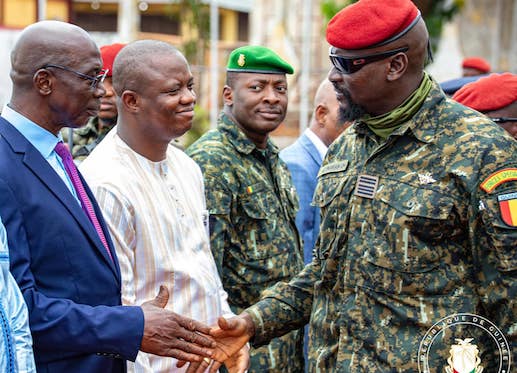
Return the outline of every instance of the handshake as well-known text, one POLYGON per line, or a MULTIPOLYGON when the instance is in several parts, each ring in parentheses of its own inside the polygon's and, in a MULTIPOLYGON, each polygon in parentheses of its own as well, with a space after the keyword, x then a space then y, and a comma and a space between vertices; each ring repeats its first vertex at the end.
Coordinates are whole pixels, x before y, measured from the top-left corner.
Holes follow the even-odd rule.
POLYGON ((177 366, 181 367, 188 363, 187 373, 202 373, 208 369, 210 373, 216 372, 223 363, 230 373, 244 373, 249 367, 249 348, 246 344, 254 334, 254 325, 249 315, 245 313, 229 319, 219 317, 218 324, 210 327, 202 323, 177 314, 164 308, 168 301, 169 295, 166 286, 160 286, 159 294, 151 301, 145 303, 141 305, 144 315, 144 331, 140 349, 141 351, 161 356, 173 357, 179 360, 177 366))

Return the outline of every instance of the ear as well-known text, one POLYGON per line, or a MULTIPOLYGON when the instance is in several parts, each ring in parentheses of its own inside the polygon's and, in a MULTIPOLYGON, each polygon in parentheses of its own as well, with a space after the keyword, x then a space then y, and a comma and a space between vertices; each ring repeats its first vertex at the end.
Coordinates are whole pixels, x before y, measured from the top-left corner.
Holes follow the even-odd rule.
POLYGON ((315 117, 317 122, 319 126, 324 127, 326 123, 326 119, 328 112, 329 112, 328 107, 323 104, 318 104, 315 110, 315 117))
POLYGON ((232 88, 227 85, 226 84, 223 88, 223 102, 225 106, 227 106, 231 107, 233 104, 233 92, 232 88))
POLYGON ((120 97, 120 100, 122 104, 122 106, 128 113, 135 114, 139 112, 140 106, 140 102, 138 94, 136 92, 129 90, 125 90, 120 97))
POLYGON ((53 77, 51 73, 47 70, 43 69, 39 69, 33 76, 33 83, 36 88, 41 95, 46 96, 52 94, 53 82, 53 77))
POLYGON ((408 58, 406 54, 401 52, 390 58, 389 69, 387 75, 387 81, 394 81, 400 78, 404 74, 408 67, 408 58))

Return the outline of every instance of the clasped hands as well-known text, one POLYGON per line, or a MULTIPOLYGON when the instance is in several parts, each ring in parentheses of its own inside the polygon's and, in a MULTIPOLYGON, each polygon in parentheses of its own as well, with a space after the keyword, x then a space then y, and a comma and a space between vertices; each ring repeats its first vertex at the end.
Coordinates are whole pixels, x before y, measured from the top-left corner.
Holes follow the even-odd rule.
POLYGON ((210 327, 202 323, 177 314, 164 308, 168 301, 169 293, 166 287, 162 285, 157 296, 154 300, 145 303, 141 305, 144 315, 144 331, 140 349, 141 351, 161 356, 168 356, 178 359, 178 368, 189 363, 187 373, 201 373, 207 370, 211 373, 216 372, 223 363, 230 373, 242 373, 246 371, 249 365, 249 350, 247 343, 255 331, 250 317, 246 313, 227 319, 220 317, 217 325, 210 327))

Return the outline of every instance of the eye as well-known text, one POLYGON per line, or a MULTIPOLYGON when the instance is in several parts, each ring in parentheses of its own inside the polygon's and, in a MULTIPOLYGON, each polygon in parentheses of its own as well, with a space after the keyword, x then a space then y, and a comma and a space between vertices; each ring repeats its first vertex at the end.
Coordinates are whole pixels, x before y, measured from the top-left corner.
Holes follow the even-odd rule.
POLYGON ((278 91, 282 93, 287 92, 287 87, 285 86, 278 86, 276 87, 277 91, 278 91))
POLYGON ((259 92, 262 88, 262 86, 258 85, 252 85, 248 88, 252 91, 259 92))

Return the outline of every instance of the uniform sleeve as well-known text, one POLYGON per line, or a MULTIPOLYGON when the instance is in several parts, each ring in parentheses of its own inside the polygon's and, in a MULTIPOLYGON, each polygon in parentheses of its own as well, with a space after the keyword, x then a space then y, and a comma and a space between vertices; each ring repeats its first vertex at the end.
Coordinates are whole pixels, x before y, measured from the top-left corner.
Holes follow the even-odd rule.
POLYGON ((229 233, 233 229, 230 219, 230 213, 232 196, 230 191, 220 183, 207 179, 206 183, 206 200, 209 217, 210 245, 220 277, 223 277, 223 268, 225 252, 225 248, 230 242, 231 238, 229 233))
MULTIPOLYGON (((220 304, 221 311, 221 315, 227 318, 234 316, 228 303, 228 295, 224 289, 222 283, 220 274, 222 274, 221 270, 222 266, 222 259, 220 266, 216 263, 217 270, 219 274, 216 276, 217 280, 217 286, 220 304)), ((203 196, 202 201, 203 208, 206 209, 207 207, 205 195, 206 192, 202 174, 199 166, 197 169, 197 173, 199 173, 199 177, 200 195, 203 196)), ((214 257, 213 248, 212 250, 213 245, 209 240, 209 242, 212 252, 212 257, 214 257)), ((208 227, 207 232, 210 241, 210 227, 208 227)))
POLYGON ((311 263, 306 266, 302 271, 288 282, 280 282, 263 292, 260 301, 245 310, 251 317, 255 325, 255 335, 252 341, 254 347, 265 345, 272 339, 283 335, 291 331, 302 327, 309 322, 313 303, 314 291, 314 285, 318 278, 321 266, 319 259, 315 257, 311 263))
POLYGON ((512 349, 513 361, 517 358, 517 225, 517 159, 517 147, 513 144, 509 144, 509 151, 506 158, 507 162, 502 162, 494 168, 490 167, 490 174, 484 174, 477 189, 475 190, 472 204, 476 218, 471 226, 473 235, 472 239, 475 243, 474 254, 479 266, 479 270, 477 274, 479 287, 477 291, 483 303, 483 308, 489 318, 505 335, 512 349))

